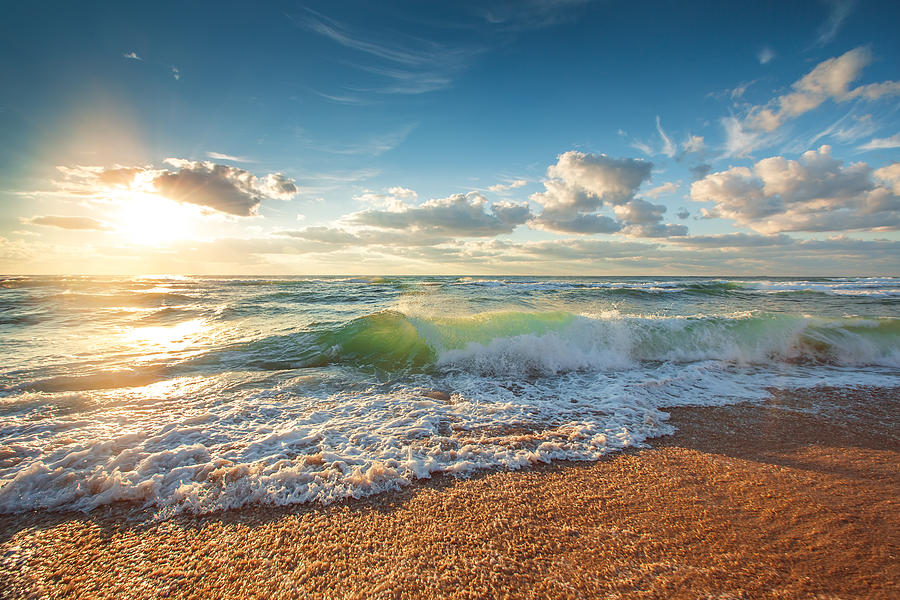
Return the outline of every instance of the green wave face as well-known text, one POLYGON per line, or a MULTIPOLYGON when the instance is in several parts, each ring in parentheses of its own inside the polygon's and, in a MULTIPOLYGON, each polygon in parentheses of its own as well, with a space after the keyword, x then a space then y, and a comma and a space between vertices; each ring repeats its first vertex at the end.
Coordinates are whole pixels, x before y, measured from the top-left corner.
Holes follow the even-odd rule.
POLYGON ((633 317, 589 318, 562 311, 546 312, 499 311, 462 317, 421 318, 387 310, 357 319, 333 330, 320 333, 314 344, 318 355, 315 364, 337 363, 358 366, 371 366, 392 371, 430 368, 435 365, 469 364, 477 354, 478 371, 490 370, 491 357, 508 365, 520 362, 529 370, 545 373, 540 364, 545 356, 547 365, 570 365, 574 368, 602 369, 625 362, 654 361, 689 362, 707 360, 760 364, 780 361, 846 364, 893 364, 900 356, 900 320, 818 319, 787 315, 765 315, 733 317, 669 318, 633 317))

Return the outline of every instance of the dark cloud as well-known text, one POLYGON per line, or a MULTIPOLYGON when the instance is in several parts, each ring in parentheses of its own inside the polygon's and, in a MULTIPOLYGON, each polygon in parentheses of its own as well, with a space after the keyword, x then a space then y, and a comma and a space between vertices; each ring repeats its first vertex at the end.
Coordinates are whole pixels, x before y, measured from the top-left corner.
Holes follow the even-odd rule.
POLYGON ((207 207, 217 211, 238 216, 250 216, 255 214, 263 198, 290 198, 299 191, 294 182, 279 174, 270 174, 263 177, 258 177, 243 169, 215 163, 170 159, 166 161, 179 169, 176 171, 160 173, 153 178, 152 183, 158 192, 171 199, 207 207))
POLYGON ((694 180, 702 179, 711 172, 712 168, 710 164, 705 163, 701 163, 690 168, 690 172, 694 180))

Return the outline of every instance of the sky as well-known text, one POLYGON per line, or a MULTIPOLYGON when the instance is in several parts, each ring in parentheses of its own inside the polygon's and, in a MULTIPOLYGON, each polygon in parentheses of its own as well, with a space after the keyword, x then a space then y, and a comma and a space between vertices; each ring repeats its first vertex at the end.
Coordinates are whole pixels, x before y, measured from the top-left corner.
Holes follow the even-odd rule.
POLYGON ((475 2, 28 2, 5 5, 0 40, 0 272, 14 274, 376 275, 380 274, 900 276, 900 2, 856 0, 705 2, 586 0, 479 1, 475 2))

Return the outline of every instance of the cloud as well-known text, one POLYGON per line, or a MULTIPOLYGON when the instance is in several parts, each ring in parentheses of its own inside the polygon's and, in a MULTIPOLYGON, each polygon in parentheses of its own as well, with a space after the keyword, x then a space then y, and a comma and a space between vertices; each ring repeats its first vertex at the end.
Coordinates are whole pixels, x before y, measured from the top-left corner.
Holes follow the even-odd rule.
POLYGON ((642 193, 642 195, 654 199, 661 195, 676 192, 680 187, 680 182, 667 182, 665 183, 642 193))
POLYGON ((510 182, 506 184, 496 184, 489 187, 488 190, 492 192, 499 193, 514 189, 523 187, 528 184, 527 180, 522 179, 518 179, 510 182))
POLYGON ((110 230, 111 228, 108 224, 100 220, 89 217, 79 216, 65 216, 47 215, 21 219, 22 223, 27 224, 71 230, 88 230, 101 231, 110 230))
POLYGON ((576 151, 570 151, 559 155, 557 163, 548 168, 548 180, 544 181, 545 191, 533 194, 530 198, 543 207, 543 212, 531 223, 539 228, 553 231, 577 233, 611 233, 621 229, 621 224, 608 217, 595 214, 602 206, 613 206, 625 204, 632 200, 637 190, 650 176, 653 163, 629 158, 616 159, 601 155, 586 154, 576 151))
POLYGON ((661 151, 663 154, 671 158, 675 155, 677 148, 676 146, 666 134, 661 125, 661 120, 659 114, 656 117, 656 127, 663 144, 661 151))
POLYGON ((760 64, 766 64, 770 62, 774 59, 776 55, 774 51, 767 46, 761 49, 757 55, 760 64))
POLYGON ((360 53, 364 57, 379 64, 345 63, 376 76, 382 81, 377 85, 369 88, 354 88, 358 92, 373 92, 383 94, 420 94, 448 87, 474 56, 481 52, 481 47, 457 46, 444 44, 418 37, 394 32, 390 35, 377 35, 369 28, 358 30, 306 7, 304 17, 292 18, 298 25, 323 36, 344 47, 360 53))
POLYGON ((122 56, 128 59, 141 61, 144 60, 133 51, 130 52, 126 53, 125 52, 122 56))
POLYGON ((889 149, 900 147, 900 133, 899 133, 887 138, 875 138, 865 144, 858 146, 858 149, 863 150, 889 149))
POLYGON ((258 176, 241 168, 204 161, 194 161, 176 158, 167 158, 164 162, 172 168, 138 167, 95 167, 91 166, 57 167, 64 177, 62 182, 56 182, 62 193, 92 198, 105 202, 111 192, 123 190, 162 195, 176 201, 198 205, 219 212, 239 216, 249 216, 254 214, 263 199, 286 200, 298 195, 299 189, 293 180, 279 173, 274 173, 258 176))
POLYGON ((683 220, 687 219, 690 215, 690 211, 684 208, 681 208, 676 214, 676 215, 679 219, 683 220))
POLYGON ((682 145, 684 152, 689 153, 701 152, 704 148, 704 136, 689 135, 689 136, 682 145))
POLYGON ((722 118, 721 121, 726 135, 725 148, 725 156, 734 156, 741 157, 746 155, 761 146, 765 141, 761 134, 747 129, 742 121, 732 116, 722 118))
POLYGON ((682 246, 692 248, 723 248, 760 247, 783 246, 792 244, 796 241, 786 234, 764 235, 741 233, 729 233, 727 234, 719 234, 678 238, 672 242, 682 246))
POLYGON ((792 84, 792 91, 776 98, 766 105, 752 107, 744 122, 750 128, 770 132, 781 126, 785 121, 799 116, 816 108, 829 99, 840 102, 856 99, 876 100, 884 96, 900 94, 900 81, 891 81, 862 85, 853 88, 849 86, 859 78, 864 68, 870 64, 872 59, 870 50, 865 47, 858 47, 838 57, 826 60, 818 64, 814 69, 792 84))
POLYGON ((619 232, 631 236, 657 237, 667 235, 684 235, 686 229, 682 226, 666 226, 660 223, 666 208, 635 197, 636 192, 650 177, 652 163, 631 158, 616 159, 603 155, 586 154, 578 151, 570 151, 559 155, 557 163, 547 168, 548 179, 543 182, 545 190, 532 195, 530 199, 544 207, 543 211, 528 223, 534 227, 550 231, 581 234, 614 233, 619 232), (616 218, 598 213, 605 208, 611 209, 616 218))
POLYGON ((224 213, 239 216, 250 216, 255 214, 261 201, 265 198, 285 200, 295 196, 299 190, 293 181, 278 173, 258 177, 243 169, 214 163, 207 161, 192 161, 183 159, 169 158, 164 161, 177 168, 177 171, 165 171, 155 176, 152 181, 154 187, 160 194, 177 201, 199 205, 224 213))
POLYGON ((180 80, 181 75, 180 71, 177 67, 173 66, 171 68, 171 72, 175 80, 180 80))
POLYGON ((470 192, 466 194, 455 194, 445 198, 430 200, 418 206, 403 205, 397 206, 390 210, 369 209, 348 215, 344 221, 349 225, 373 227, 380 229, 401 229, 419 233, 424 232, 429 234, 468 237, 488 237, 512 232, 515 227, 528 221, 533 215, 527 206, 504 202, 490 204, 487 198, 476 192, 470 192))
POLYGON ((855 5, 855 0, 825 0, 830 6, 830 11, 827 19, 819 29, 817 39, 816 45, 820 46, 824 45, 833 40, 844 22, 851 12, 855 5))
POLYGON ((552 26, 574 20, 578 14, 573 10, 589 3, 593 0, 523 0, 515 3, 502 2, 496 3, 482 3, 488 7, 482 10, 481 16, 487 22, 506 31, 518 31, 536 29, 552 26))
POLYGON ((371 136, 363 141, 339 145, 317 144, 319 149, 326 152, 343 155, 367 155, 378 156, 395 148, 401 144, 418 125, 418 122, 401 127, 397 130, 371 136))
POLYGON ((233 162, 239 162, 243 163, 254 162, 254 161, 244 157, 236 156, 211 151, 207 152, 207 156, 215 160, 225 160, 233 162))
POLYGON ((691 199, 698 202, 714 202, 714 208, 702 211, 706 217, 730 218, 761 233, 772 234, 789 231, 835 231, 900 229, 900 197, 892 185, 900 175, 889 168, 874 171, 863 162, 846 165, 832 157, 830 146, 822 146, 818 150, 805 152, 797 162, 778 156, 762 159, 751 168, 735 166, 729 170, 710 174, 691 185, 691 199))
POLYGON ((405 209, 407 201, 418 199, 418 194, 413 190, 397 186, 394 187, 388 188, 387 193, 378 193, 367 190, 361 194, 354 196, 354 200, 368 205, 372 208, 393 211, 401 211, 405 209))
POLYGON ((701 163, 691 167, 689 170, 694 180, 703 179, 712 169, 712 165, 705 163, 701 163))

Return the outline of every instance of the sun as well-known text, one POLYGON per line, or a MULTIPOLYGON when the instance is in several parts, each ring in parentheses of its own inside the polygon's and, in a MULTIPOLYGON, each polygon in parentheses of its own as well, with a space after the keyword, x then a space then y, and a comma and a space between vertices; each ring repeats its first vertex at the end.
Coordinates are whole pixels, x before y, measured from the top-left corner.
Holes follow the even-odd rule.
POLYGON ((194 231, 198 215, 194 208, 158 195, 150 193, 130 190, 116 194, 116 202, 120 207, 115 216, 115 230, 124 238, 133 243, 141 245, 164 246, 176 241, 190 238, 194 231))

